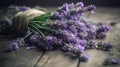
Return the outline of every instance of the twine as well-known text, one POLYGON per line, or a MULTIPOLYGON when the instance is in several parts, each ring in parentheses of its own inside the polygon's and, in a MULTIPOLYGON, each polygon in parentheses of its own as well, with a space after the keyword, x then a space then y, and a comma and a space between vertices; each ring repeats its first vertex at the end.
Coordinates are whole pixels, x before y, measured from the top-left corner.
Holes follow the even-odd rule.
POLYGON ((19 12, 14 16, 13 21, 12 29, 14 33, 21 34, 25 34, 26 33, 28 29, 28 25, 29 23, 34 17, 39 16, 43 14, 45 14, 45 12, 37 9, 27 9, 29 10, 19 12))

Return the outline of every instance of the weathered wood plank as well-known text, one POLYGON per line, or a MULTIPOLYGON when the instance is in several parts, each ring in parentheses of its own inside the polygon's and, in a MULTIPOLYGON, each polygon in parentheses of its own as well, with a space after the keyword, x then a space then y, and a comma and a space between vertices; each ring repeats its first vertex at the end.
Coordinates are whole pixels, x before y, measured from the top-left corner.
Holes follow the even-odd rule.
POLYGON ((59 51, 49 51, 51 52, 46 52, 42 58, 36 66, 37 67, 77 67, 78 61, 80 59, 71 59, 70 56, 65 55, 63 52, 59 51))
POLYGON ((0 41, 1 45, 0 43, 0 48, 3 48, 1 49, 2 53, 0 56, 0 62, 2 66, 0 66, 1 67, 33 67, 34 65, 34 63, 35 65, 38 59, 39 59, 42 54, 42 52, 35 49, 29 50, 24 49, 26 48, 22 48, 19 50, 14 52, 6 53, 4 52, 7 47, 8 44, 7 41, 2 41, 1 43, 0 41))

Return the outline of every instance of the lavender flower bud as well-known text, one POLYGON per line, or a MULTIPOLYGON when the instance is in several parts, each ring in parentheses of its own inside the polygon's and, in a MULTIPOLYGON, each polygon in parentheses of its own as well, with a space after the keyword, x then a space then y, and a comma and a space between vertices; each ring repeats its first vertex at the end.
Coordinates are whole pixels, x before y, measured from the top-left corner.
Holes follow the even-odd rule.
POLYGON ((20 9, 21 11, 25 11, 29 8, 25 6, 21 6, 20 9))
POLYGON ((19 49, 18 43, 14 42, 12 42, 9 44, 9 48, 8 49, 12 51, 15 51, 19 49))
POLYGON ((80 53, 83 53, 85 49, 85 47, 80 45, 77 45, 78 49, 79 54, 80 53))
POLYGON ((106 34, 104 33, 97 33, 96 36, 97 39, 102 39, 106 38, 106 34))
POLYGON ((53 48, 53 46, 57 40, 57 38, 53 36, 46 36, 44 40, 45 44, 45 50, 52 50, 53 48))
POLYGON ((88 49, 96 48, 96 42, 92 41, 88 41, 87 44, 86 46, 85 44, 85 48, 88 49))
POLYGON ((87 7, 87 11, 94 11, 96 9, 95 5, 91 5, 87 7))
POLYGON ((56 37, 52 36, 46 36, 45 41, 48 42, 52 42, 53 43, 56 39, 56 37))
POLYGON ((107 60, 106 58, 103 64, 105 65, 116 64, 120 64, 120 60, 118 59, 111 59, 107 58, 107 60))
POLYGON ((69 8, 67 3, 63 4, 63 5, 61 9, 62 10, 69 11, 69 8))
POLYGON ((120 60, 118 59, 113 59, 111 60, 112 64, 120 64, 120 60))
POLYGON ((99 29, 98 27, 97 33, 105 32, 105 34, 108 30, 109 32, 110 27, 105 25, 102 25, 99 29))
POLYGON ((30 43, 35 44, 37 44, 39 41, 39 39, 37 35, 34 35, 30 36, 30 40, 29 38, 30 43))
POLYGON ((81 7, 85 6, 84 5, 83 2, 78 2, 77 1, 76 6, 81 7))
POLYGON ((103 50, 107 51, 111 51, 109 50, 113 48, 113 47, 111 43, 104 43, 103 46, 103 50))
POLYGON ((81 61, 88 61, 90 57, 87 53, 86 55, 84 55, 80 57, 81 61))

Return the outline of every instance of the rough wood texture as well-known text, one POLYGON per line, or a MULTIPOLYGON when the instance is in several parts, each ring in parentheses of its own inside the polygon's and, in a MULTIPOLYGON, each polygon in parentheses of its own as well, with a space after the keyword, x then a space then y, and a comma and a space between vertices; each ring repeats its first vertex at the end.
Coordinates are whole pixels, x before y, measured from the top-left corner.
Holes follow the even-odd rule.
POLYGON ((8 41, 0 41, 0 49, 1 47, 0 51, 1 49, 0 53, 1 51, 0 55, 1 53, 0 58, 0 64, 1 66, 0 67, 33 67, 36 63, 37 61, 38 63, 38 59, 41 57, 42 53, 41 51, 34 49, 30 50, 26 50, 24 47, 20 49, 20 50, 16 52, 15 50, 15 52, 7 53, 4 51, 7 49, 8 41))
MULTIPOLYGON (((113 21, 119 22, 116 26, 110 28, 112 29, 107 33, 107 38, 101 41, 110 42, 114 45, 114 47, 111 52, 107 52, 99 50, 94 49, 88 50, 84 53, 86 53, 90 54, 90 58, 88 62, 80 62, 78 58, 74 58, 74 59, 67 55, 67 54, 60 51, 59 50, 55 51, 45 52, 43 53, 42 51, 34 50, 25 50, 25 48, 21 48, 19 51, 10 53, 4 53, 4 51, 6 48, 8 44, 8 43, 6 42, 10 40, 5 40, 1 39, 0 42, 0 67, 115 67, 119 67, 120 65, 110 65, 104 66, 103 63, 103 62, 107 57, 112 58, 118 58, 120 59, 120 15, 119 11, 120 13, 120 8, 104 8, 98 7, 95 13, 96 14, 94 14, 87 18, 87 20, 95 21, 96 22, 101 21, 106 23, 107 24, 108 24, 113 21)), ((48 10, 53 11, 54 9, 52 8, 48 8, 48 10)))
POLYGON ((78 63, 78 60, 80 59, 73 59, 68 56, 67 56, 63 53, 60 51, 52 51, 50 52, 46 52, 36 66, 37 67, 76 67, 78 63))

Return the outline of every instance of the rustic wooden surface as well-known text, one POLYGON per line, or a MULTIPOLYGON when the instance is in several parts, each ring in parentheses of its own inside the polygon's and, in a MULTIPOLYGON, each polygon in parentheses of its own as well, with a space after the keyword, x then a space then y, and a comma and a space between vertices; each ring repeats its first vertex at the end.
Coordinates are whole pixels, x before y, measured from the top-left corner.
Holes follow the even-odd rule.
MULTIPOLYGON (((110 28, 112 29, 107 33, 107 38, 101 41, 110 42, 114 45, 114 49, 113 47, 112 51, 108 52, 103 51, 94 49, 88 50, 84 53, 86 53, 90 54, 90 58, 88 62, 80 62, 79 58, 72 58, 67 54, 62 52, 58 50, 55 51, 45 52, 35 49, 27 50, 23 47, 18 51, 17 52, 5 53, 6 48, 7 50, 8 42, 10 40, 4 39, 0 39, 0 67, 120 67, 120 65, 106 65, 108 66, 103 65, 103 62, 107 57, 112 58, 118 58, 120 59, 120 8, 111 8, 103 7, 105 8, 99 7, 98 7, 94 14, 89 17, 87 17, 88 19, 86 20, 91 20, 96 22, 101 21, 106 23, 107 24, 108 24, 113 21, 119 22, 116 26, 110 28)), ((52 11, 55 9, 53 8, 48 8, 48 10, 52 11)))

